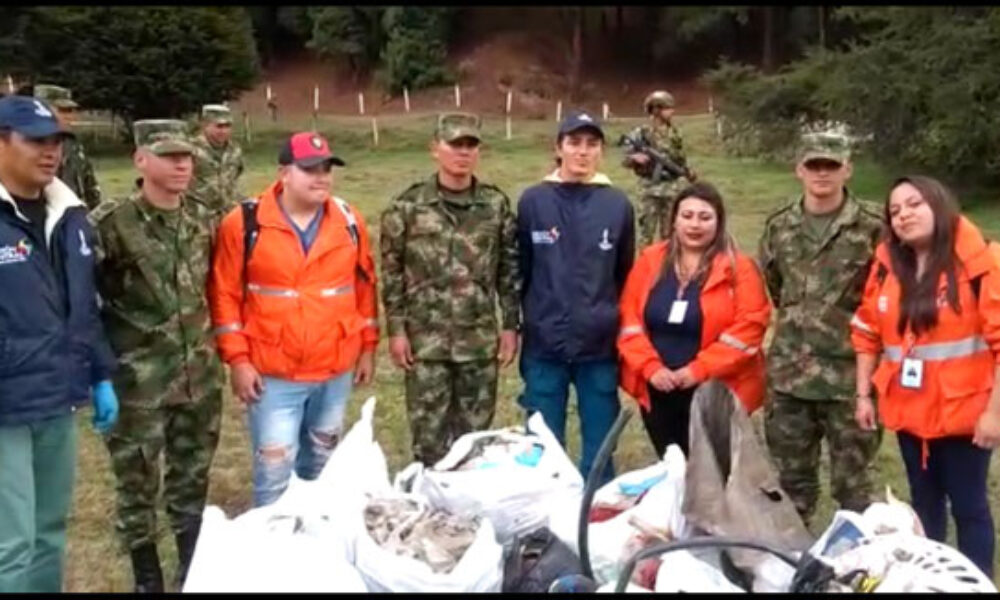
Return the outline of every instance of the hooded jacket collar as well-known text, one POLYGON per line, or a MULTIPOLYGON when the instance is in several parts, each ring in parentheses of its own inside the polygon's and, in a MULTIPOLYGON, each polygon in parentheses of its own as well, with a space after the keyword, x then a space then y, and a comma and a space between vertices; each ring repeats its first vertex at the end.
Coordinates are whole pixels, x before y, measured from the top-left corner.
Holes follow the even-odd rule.
MULTIPOLYGON (((589 185, 610 186, 612 183, 608 176, 602 173, 598 172, 588 180, 580 183, 584 185, 589 185)), ((562 183, 579 183, 577 182, 567 182, 561 179, 558 168, 543 178, 543 182, 562 183)))
MULTIPOLYGON (((85 205, 68 186, 56 177, 47 185, 43 189, 42 194, 46 202, 46 220, 44 229, 46 245, 50 245, 50 239, 56 225, 68 209, 75 207, 85 207, 85 205)), ((0 200, 11 205, 16 215, 21 219, 28 223, 28 218, 18 210, 17 205, 9 191, 0 182, 0 200)))

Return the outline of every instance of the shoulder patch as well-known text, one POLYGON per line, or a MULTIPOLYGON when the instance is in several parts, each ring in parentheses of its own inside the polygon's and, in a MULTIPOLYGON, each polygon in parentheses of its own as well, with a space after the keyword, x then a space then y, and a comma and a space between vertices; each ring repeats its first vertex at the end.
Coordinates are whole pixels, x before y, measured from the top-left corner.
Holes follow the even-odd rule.
POLYGON ((425 181, 419 181, 412 184, 399 193, 394 196, 393 203, 404 203, 413 201, 425 184, 425 181))
POLYGON ((111 198, 104 200, 88 213, 88 219, 93 225, 101 222, 127 203, 120 198, 111 198))
POLYGON ((795 205, 798 200, 799 199, 795 199, 786 203, 768 215, 765 219, 765 224, 769 223, 774 220, 780 217, 790 211, 795 205))

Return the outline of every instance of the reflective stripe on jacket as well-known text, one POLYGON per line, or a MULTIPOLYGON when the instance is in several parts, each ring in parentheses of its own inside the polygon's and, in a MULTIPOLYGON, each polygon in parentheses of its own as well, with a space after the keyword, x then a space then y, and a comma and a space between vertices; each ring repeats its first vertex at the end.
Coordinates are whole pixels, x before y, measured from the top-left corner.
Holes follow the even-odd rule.
POLYGON ((904 430, 925 440, 951 435, 972 435, 978 419, 985 409, 994 383, 994 371, 1000 359, 1000 246, 987 244, 979 230, 967 218, 961 217, 956 233, 955 254, 960 313, 956 313, 946 299, 947 282, 943 273, 938 289, 938 323, 932 330, 915 337, 898 334, 897 324, 900 312, 900 283, 892 270, 887 244, 880 244, 867 281, 863 299, 851 322, 853 344, 856 352, 878 355, 881 359, 871 381, 877 393, 879 415, 884 425, 893 431, 904 430), (903 388, 900 383, 901 360, 907 356, 923 361, 922 385, 920 389, 903 388), (978 301, 971 282, 977 280, 979 288, 978 301), (879 277, 879 264, 885 276, 879 277))
MULTIPOLYGON (((764 359, 761 347, 770 317, 771 307, 764 288, 763 280, 753 260, 738 251, 716 255, 700 293, 700 301, 703 318, 700 350, 688 366, 699 383, 711 378, 717 378, 728 386, 750 413, 762 405, 764 393, 764 359)), ((647 382, 658 369, 664 366, 646 331, 643 317, 647 300, 658 279, 667 255, 667 241, 648 246, 641 254, 630 273, 623 292, 620 305, 621 327, 617 344, 621 359, 620 386, 638 401, 644 409, 649 409, 647 382)))

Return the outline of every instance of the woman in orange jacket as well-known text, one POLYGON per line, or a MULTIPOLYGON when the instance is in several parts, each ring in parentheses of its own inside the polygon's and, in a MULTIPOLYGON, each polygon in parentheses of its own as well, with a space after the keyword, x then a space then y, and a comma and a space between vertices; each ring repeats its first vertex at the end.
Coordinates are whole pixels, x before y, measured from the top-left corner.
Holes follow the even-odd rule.
POLYGON ((951 501, 959 549, 989 575, 993 572, 994 528, 987 498, 987 476, 992 449, 1000 442, 1000 386, 993 385, 1000 373, 1000 248, 987 243, 975 225, 959 214, 956 200, 946 187, 930 177, 915 176, 898 179, 892 186, 885 206, 886 237, 877 250, 861 304, 852 321, 852 341, 857 354, 856 419, 861 427, 874 428, 877 414, 886 428, 896 431, 910 486, 913 505, 929 538, 944 541, 946 530, 945 498, 951 501), (872 397, 873 387, 878 400, 877 412, 872 397))
POLYGON ((771 311, 761 276, 753 260, 736 249, 725 227, 725 211, 722 198, 712 185, 699 182, 680 192, 670 213, 671 232, 668 239, 645 248, 630 272, 620 302, 621 327, 617 344, 621 362, 621 387, 641 405, 643 422, 659 457, 670 444, 677 443, 687 453, 690 405, 696 385, 710 378, 717 378, 729 387, 750 413, 761 405, 764 392, 764 363, 761 346, 771 311))

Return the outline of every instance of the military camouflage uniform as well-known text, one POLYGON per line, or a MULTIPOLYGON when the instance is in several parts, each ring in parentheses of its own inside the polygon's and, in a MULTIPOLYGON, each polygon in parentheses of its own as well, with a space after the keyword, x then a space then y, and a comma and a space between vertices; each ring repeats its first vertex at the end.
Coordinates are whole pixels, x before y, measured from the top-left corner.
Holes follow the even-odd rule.
POLYGON ((440 191, 436 175, 403 191, 381 215, 381 276, 389 337, 404 335, 409 339, 416 366, 406 374, 406 399, 415 458, 429 465, 442 458, 454 440, 464 433, 489 427, 495 411, 498 374, 496 302, 500 304, 502 330, 516 330, 519 324, 519 287, 515 219, 508 197, 498 188, 474 179, 469 205, 456 204, 440 191))
MULTIPOLYGON (((101 199, 101 191, 91 163, 80 140, 74 137, 65 139, 63 146, 61 163, 56 176, 69 186, 73 191, 91 210, 99 204, 101 199)), ((43 84, 37 84, 34 88, 34 95, 38 98, 44 100, 57 109, 76 109, 79 105, 72 99, 71 90, 59 86, 43 84)))
POLYGON ((109 340, 121 363, 114 382, 121 404, 119 422, 106 440, 117 482, 117 528, 129 550, 156 541, 156 501, 160 483, 159 455, 165 454, 164 498, 174 531, 179 533, 200 522, 207 492, 209 468, 219 439, 222 393, 222 367, 211 341, 211 320, 204 290, 210 266, 211 236, 205 207, 186 197, 174 212, 156 208, 138 190, 126 199, 107 201, 90 214, 101 240, 98 251, 98 283, 102 301, 102 316, 109 340))
POLYGON ((830 452, 832 494, 844 509, 862 511, 869 505, 873 493, 872 462, 881 439, 881 430, 871 432, 860 429, 854 419, 855 355, 851 345, 849 323, 859 303, 881 228, 881 217, 846 191, 843 206, 820 237, 807 227, 802 197, 769 216, 760 243, 760 263, 770 295, 777 309, 774 335, 768 354, 769 399, 765 409, 765 433, 770 453, 780 473, 782 487, 790 495, 803 518, 808 520, 814 511, 819 492, 818 465, 821 439, 826 437, 830 452))
MULTIPOLYGON (((195 146, 195 165, 194 176, 188 196, 193 197, 209 207, 213 214, 213 225, 217 225, 221 218, 244 197, 239 185, 239 179, 245 169, 242 148, 231 138, 223 147, 214 146, 202 133, 192 139, 195 146)), ((230 122, 229 109, 222 105, 206 105, 202 110, 203 117, 230 122)))
MULTIPOLYGON (((651 181, 652 167, 646 167, 641 172, 638 183, 640 189, 637 216, 641 248, 663 239, 663 221, 669 214, 671 203, 686 182, 684 178, 666 179, 656 182, 651 181)), ((681 168, 687 168, 687 159, 680 133, 674 124, 660 121, 638 127, 640 136, 655 149, 667 155, 681 168)))

